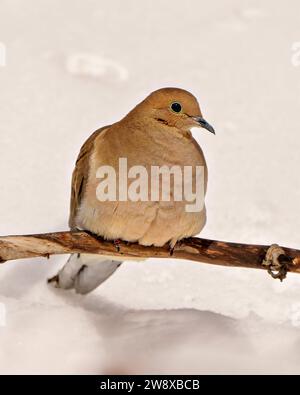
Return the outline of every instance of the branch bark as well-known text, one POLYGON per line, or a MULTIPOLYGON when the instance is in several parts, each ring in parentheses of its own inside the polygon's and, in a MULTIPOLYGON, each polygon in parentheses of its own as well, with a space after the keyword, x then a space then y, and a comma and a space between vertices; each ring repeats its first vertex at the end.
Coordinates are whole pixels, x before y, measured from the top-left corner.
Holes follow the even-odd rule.
POLYGON ((198 238, 192 238, 186 239, 177 244, 171 253, 168 246, 160 247, 147 247, 134 243, 119 242, 118 249, 113 242, 105 240, 90 233, 81 231, 71 232, 60 232, 30 235, 8 236, 0 237, 0 262, 24 258, 41 257, 48 257, 54 254, 85 253, 89 253, 114 256, 124 258, 164 258, 181 259, 223 266, 267 269, 272 276, 275 270, 282 273, 275 278, 284 278, 287 271, 300 273, 300 250, 276 246, 275 252, 265 245, 255 245, 217 241, 198 238))

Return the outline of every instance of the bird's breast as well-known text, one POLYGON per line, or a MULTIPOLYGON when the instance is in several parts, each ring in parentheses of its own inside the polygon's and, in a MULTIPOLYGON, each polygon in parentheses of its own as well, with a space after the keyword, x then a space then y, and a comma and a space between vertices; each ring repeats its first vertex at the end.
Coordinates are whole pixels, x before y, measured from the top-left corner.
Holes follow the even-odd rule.
MULTIPOLYGON (((123 133, 119 129, 109 130, 100 134, 95 141, 93 153, 90 159, 88 180, 82 205, 79 211, 78 219, 79 225, 109 239, 119 238, 131 241, 139 241, 143 244, 161 245, 172 239, 178 239, 199 233, 205 222, 205 209, 203 205, 198 211, 190 212, 186 209, 188 204, 193 202, 187 199, 184 189, 185 185, 183 177, 185 167, 203 167, 203 200, 205 195, 207 175, 205 160, 201 150, 195 140, 183 138, 155 130, 151 134, 133 130, 129 133, 123 133), (112 170, 110 182, 115 190, 112 194, 113 200, 101 200, 97 194, 103 173, 99 169, 112 170), (153 168, 156 172, 163 168, 167 170, 173 168, 173 172, 168 172, 173 181, 159 173, 159 183, 153 186, 153 168)), ((191 176, 191 184, 195 183, 195 171, 191 176)), ((110 187, 106 184, 106 193, 110 187)), ((103 184, 100 188, 104 192, 103 184)))

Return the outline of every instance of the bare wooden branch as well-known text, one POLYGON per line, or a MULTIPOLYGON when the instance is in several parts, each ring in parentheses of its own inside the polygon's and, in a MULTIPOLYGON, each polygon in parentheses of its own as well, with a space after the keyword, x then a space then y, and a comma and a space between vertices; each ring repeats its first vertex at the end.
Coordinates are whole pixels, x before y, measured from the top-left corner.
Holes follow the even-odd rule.
POLYGON ((283 272, 276 277, 282 279, 287 271, 300 273, 300 250, 289 248, 277 249, 274 258, 276 262, 272 261, 273 251, 270 246, 242 244, 195 238, 186 239, 176 245, 172 252, 168 246, 160 247, 147 247, 134 243, 120 242, 117 249, 114 243, 83 231, 67 232, 50 233, 30 235, 8 236, 0 237, 0 262, 24 258, 41 257, 48 257, 54 254, 89 253, 127 258, 165 258, 180 259, 232 267, 240 267, 260 269, 267 269, 272 276, 274 270, 283 272))

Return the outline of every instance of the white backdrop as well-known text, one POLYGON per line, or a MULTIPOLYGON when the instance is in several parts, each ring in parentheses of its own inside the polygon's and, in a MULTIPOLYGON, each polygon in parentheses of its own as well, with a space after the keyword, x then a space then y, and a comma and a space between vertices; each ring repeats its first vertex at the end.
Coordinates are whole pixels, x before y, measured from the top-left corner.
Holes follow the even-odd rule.
MULTIPOLYGON (((26 0, 2 0, 0 4, 0 122, 0 235, 44 232, 67 229, 71 171, 81 144, 98 127, 117 121, 152 90, 166 86, 175 86, 188 89, 198 97, 205 117, 216 129, 216 137, 199 129, 193 132, 205 152, 209 170, 209 188, 207 198, 208 222, 202 237, 252 243, 277 243, 300 248, 300 181, 299 177, 300 159, 300 55, 296 54, 300 40, 299 21, 300 1, 243 0, 211 1, 81 0, 26 0)), ((300 276, 290 274, 282 284, 269 278, 265 272, 217 267, 187 262, 169 261, 128 262, 106 283, 90 295, 84 297, 52 289, 46 285, 46 278, 54 274, 67 257, 54 257, 48 261, 41 259, 11 262, 0 266, 0 373, 108 373, 299 372, 300 316, 300 276)))

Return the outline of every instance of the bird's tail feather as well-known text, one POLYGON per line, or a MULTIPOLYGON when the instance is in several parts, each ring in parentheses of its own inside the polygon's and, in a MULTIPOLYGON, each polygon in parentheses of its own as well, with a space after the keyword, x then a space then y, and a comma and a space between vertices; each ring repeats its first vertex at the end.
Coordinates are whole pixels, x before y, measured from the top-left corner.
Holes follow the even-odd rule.
POLYGON ((56 276, 55 276, 48 281, 58 288, 67 289, 75 289, 77 293, 86 294, 90 292, 96 288, 113 274, 122 262, 93 254, 72 254, 66 263, 56 276))

